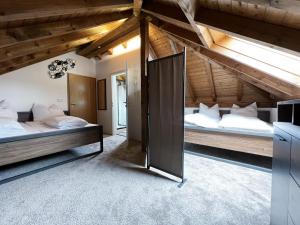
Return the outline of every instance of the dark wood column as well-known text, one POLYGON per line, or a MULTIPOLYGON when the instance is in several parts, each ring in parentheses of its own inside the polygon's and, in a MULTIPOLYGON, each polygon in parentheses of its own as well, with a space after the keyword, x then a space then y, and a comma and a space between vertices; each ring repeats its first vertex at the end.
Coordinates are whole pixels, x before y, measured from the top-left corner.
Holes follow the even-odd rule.
POLYGON ((148 139, 148 89, 147 68, 147 59, 149 55, 149 24, 147 19, 142 19, 140 22, 140 26, 141 46, 140 50, 141 56, 141 105, 142 127, 141 125, 142 133, 142 151, 147 151, 148 139))

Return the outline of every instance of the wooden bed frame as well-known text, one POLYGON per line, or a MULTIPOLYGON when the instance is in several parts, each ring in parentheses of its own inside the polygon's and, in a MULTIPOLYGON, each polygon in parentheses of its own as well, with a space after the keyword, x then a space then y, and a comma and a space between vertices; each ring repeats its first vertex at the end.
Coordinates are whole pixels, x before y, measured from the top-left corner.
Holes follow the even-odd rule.
MULTIPOLYGON (((101 125, 95 126, 80 128, 47 132, 26 135, 13 137, 3 138, 0 139, 0 166, 2 166, 14 163, 47 155, 90 144, 100 142, 100 149, 97 153, 103 152, 103 129, 101 125)), ((33 117, 31 112, 20 112, 19 115, 19 122, 33 121, 32 120, 33 117)))
MULTIPOLYGON (((268 136, 249 134, 244 133, 242 134, 235 132, 228 132, 220 130, 206 128, 204 129, 199 129, 185 128, 185 143, 189 143, 194 144, 219 148, 229 150, 247 153, 264 156, 271 157, 273 156, 273 139, 272 135, 268 136)), ((266 111, 259 111, 258 116, 261 119, 268 122, 270 121, 270 112, 266 111)), ((229 112, 226 110, 220 110, 220 114, 226 114, 229 112)), ((194 110, 194 114, 198 112, 197 110, 194 110)))

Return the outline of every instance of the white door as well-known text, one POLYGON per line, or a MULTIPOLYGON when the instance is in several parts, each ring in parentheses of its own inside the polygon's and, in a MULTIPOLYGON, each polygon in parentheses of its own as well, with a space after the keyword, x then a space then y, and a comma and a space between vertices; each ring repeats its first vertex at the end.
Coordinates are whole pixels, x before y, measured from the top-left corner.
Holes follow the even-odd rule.
POLYGON ((127 121, 126 122, 127 116, 127 106, 126 89, 126 83, 124 82, 120 82, 117 87, 118 105, 118 127, 126 127, 127 121))

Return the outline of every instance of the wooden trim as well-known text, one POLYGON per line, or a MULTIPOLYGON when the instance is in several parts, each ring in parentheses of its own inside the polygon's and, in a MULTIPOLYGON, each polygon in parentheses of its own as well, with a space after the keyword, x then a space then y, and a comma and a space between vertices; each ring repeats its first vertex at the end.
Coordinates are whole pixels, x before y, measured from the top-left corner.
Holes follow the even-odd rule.
POLYGON ((19 136, 18 137, 4 138, 0 139, 0 166, 6 165, 42 156, 48 155, 54 153, 59 152, 77 147, 84 145, 100 142, 101 151, 103 151, 103 131, 102 126, 94 126, 92 127, 78 128, 74 129, 62 130, 19 136))
POLYGON ((273 155, 273 141, 272 137, 267 137, 251 136, 235 134, 230 134, 215 132, 195 131, 187 129, 185 131, 185 142, 188 143, 213 147, 229 150, 241 152, 258 155, 270 157, 274 156, 273 155))

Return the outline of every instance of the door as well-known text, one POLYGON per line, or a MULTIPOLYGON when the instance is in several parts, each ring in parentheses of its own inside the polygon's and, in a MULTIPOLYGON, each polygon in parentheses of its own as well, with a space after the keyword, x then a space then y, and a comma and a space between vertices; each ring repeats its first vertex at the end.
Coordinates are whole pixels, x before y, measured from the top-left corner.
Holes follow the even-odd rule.
POLYGON ((83 76, 72 74, 68 74, 68 85, 69 103, 69 107, 70 115, 73 116, 79 117, 86 120, 90 123, 97 123, 96 97, 96 79, 94 78, 83 76))
POLYGON ((127 115, 127 108, 126 85, 125 81, 121 82, 120 83, 117 87, 118 103, 118 127, 126 127, 127 121, 126 123, 127 115))
POLYGON ((177 177, 183 179, 184 160, 184 105, 185 57, 185 53, 181 53, 176 55, 148 62, 149 100, 149 139, 147 163, 148 168, 152 167, 168 173, 177 177))

